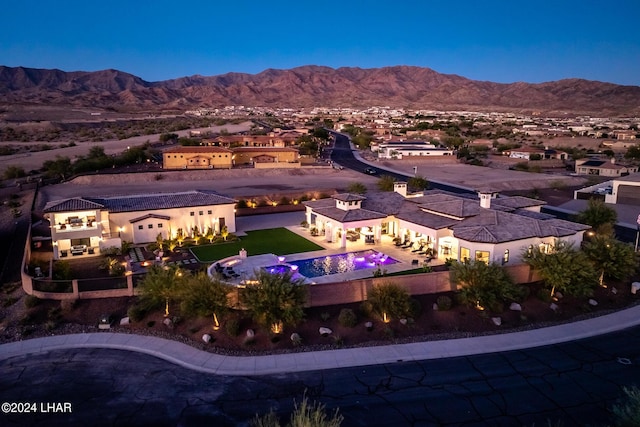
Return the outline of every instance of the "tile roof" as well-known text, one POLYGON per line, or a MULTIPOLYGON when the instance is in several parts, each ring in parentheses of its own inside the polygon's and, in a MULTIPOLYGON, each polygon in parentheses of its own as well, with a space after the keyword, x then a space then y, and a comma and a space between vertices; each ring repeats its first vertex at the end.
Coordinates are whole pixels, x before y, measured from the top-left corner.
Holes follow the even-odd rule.
POLYGON ((327 208, 314 209, 314 213, 328 217, 342 223, 347 223, 357 221, 386 218, 387 215, 383 213, 371 211, 364 209, 357 209, 345 210, 333 207, 329 207, 327 208))
POLYGON ((150 213, 130 220, 129 222, 133 224, 134 223, 150 218, 153 218, 165 220, 169 220, 172 218, 169 216, 161 215, 150 213))
POLYGON ((182 153, 227 153, 231 153, 232 151, 226 148, 214 146, 182 146, 168 149, 162 152, 165 154, 182 153))
POLYGON ((89 210, 99 210, 104 208, 104 205, 96 202, 79 197, 69 199, 52 201, 47 203, 44 208, 44 213, 53 212, 67 212, 89 210))
POLYGON ((235 204, 235 200, 211 191, 201 190, 195 190, 191 191, 174 193, 164 193, 108 197, 85 197, 63 200, 65 201, 48 203, 45 207, 45 212, 56 212, 73 211, 89 209, 105 209, 112 213, 179 208, 188 207, 229 204, 235 204))
POLYGON ((339 193, 341 194, 336 194, 330 197, 333 199, 341 201, 362 201, 367 199, 367 198, 361 195, 349 193, 339 193))

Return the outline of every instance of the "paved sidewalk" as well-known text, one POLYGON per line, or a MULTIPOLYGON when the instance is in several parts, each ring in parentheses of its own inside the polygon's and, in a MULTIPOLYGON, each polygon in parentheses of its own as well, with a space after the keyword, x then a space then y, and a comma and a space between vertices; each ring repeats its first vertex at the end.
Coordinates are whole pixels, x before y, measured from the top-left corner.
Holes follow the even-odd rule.
POLYGON ((640 325, 640 305, 614 313, 582 321, 527 331, 469 338, 367 347, 258 356, 228 356, 201 351, 182 343, 154 337, 106 332, 45 337, 0 345, 0 360, 18 356, 48 352, 53 350, 83 348, 107 348, 125 350, 148 354, 190 369, 213 374, 247 376, 310 371, 443 358, 507 351, 555 344, 604 334, 640 325))

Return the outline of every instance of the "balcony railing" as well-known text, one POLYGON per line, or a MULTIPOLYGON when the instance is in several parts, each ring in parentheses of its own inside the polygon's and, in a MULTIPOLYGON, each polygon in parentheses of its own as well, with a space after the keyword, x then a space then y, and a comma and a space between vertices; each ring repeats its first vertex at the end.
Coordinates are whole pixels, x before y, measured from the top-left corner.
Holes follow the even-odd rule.
POLYGON ((98 230, 98 222, 77 222, 79 223, 65 224, 58 224, 53 227, 57 233, 73 232, 89 230, 98 230))

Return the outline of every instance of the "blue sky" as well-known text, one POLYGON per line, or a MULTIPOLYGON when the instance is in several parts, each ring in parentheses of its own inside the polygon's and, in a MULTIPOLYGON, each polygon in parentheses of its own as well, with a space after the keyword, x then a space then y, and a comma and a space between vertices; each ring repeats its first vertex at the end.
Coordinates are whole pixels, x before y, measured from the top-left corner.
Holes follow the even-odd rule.
POLYGON ((468 1, 347 1, 278 1, 238 0, 228 3, 194 0, 186 2, 155 0, 65 1, 37 0, 26 2, 7 2, 2 7, 4 17, 0 32, 0 65, 92 71, 111 68, 129 72, 151 82, 191 75, 216 75, 231 72, 257 73, 269 68, 285 69, 303 65, 345 66, 367 68, 397 65, 427 66, 441 73, 456 74, 472 79, 508 83, 520 81, 535 83, 574 77, 630 85, 640 85, 640 0, 468 1))

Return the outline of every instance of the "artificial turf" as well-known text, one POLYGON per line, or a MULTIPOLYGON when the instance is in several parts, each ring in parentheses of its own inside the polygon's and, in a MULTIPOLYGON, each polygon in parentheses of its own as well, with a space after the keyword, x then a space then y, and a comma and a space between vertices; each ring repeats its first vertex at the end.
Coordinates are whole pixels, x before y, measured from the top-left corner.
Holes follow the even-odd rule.
POLYGON ((237 255, 241 249, 246 249, 248 256, 270 253, 278 255, 282 255, 320 250, 324 248, 284 228, 274 228, 261 230, 247 231, 247 236, 243 236, 238 240, 232 242, 209 245, 194 246, 190 248, 194 255, 198 258, 200 262, 213 262, 230 256, 237 255))

